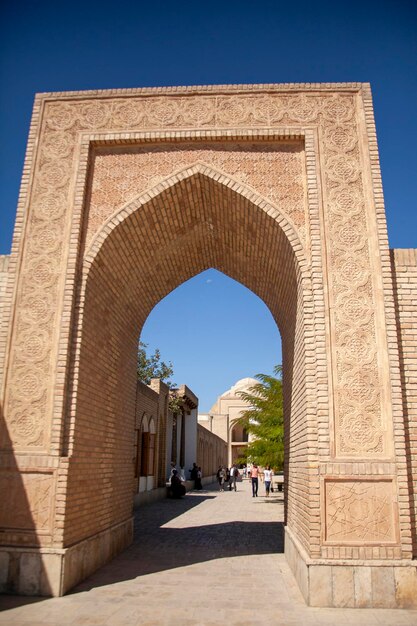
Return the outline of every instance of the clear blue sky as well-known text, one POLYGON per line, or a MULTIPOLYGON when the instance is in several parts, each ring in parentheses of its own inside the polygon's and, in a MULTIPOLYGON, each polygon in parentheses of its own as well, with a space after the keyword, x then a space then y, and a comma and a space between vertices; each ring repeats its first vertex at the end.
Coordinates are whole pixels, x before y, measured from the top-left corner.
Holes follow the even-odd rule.
MULTIPOLYGON (((372 85, 391 247, 417 247, 417 149, 417 0, 298 1, 294 3, 278 0, 213 0, 206 2, 191 0, 116 2, 90 0, 66 2, 2 0, 0 12, 0 254, 9 253, 19 186, 34 93, 38 92, 102 88, 231 83, 369 81, 372 85)), ((242 376, 270 370, 279 353, 277 331, 265 306, 251 293, 213 272, 190 281, 158 305, 144 329, 143 339, 153 346, 160 346, 164 359, 174 361, 176 382, 189 384, 201 398, 202 410, 207 410, 217 395, 242 376), (188 297, 191 311, 185 314, 179 303, 188 297), (215 307, 222 295, 222 309, 215 307)))

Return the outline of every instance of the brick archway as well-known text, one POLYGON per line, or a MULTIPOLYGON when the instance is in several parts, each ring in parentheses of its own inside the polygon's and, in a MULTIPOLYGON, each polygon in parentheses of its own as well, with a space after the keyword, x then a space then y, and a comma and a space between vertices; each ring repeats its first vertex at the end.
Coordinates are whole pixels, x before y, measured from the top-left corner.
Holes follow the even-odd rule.
POLYGON ((401 383, 390 258, 386 240, 369 87, 361 84, 197 88, 46 95, 37 98, 8 281, 8 295, 0 329, 3 369, 3 420, 0 433, 4 457, 1 489, 13 480, 15 516, 2 515, 4 559, 20 559, 21 580, 30 561, 39 573, 36 592, 61 594, 131 541, 131 464, 129 459, 133 429, 136 345, 141 328, 152 308, 183 281, 212 266, 242 283, 264 300, 282 331, 288 474, 286 554, 308 603, 336 606, 347 585, 350 606, 377 604, 379 579, 391 579, 385 602, 404 606, 416 584, 411 541, 410 480, 404 460, 404 428, 402 400, 395 391, 401 383), (365 576, 371 580, 369 591, 357 594, 365 576))
MULTIPOLYGON (((311 277, 296 234, 286 220, 265 203, 252 192, 257 204, 233 188, 233 180, 227 186, 218 172, 197 166, 172 181, 163 181, 165 189, 146 202, 135 200, 116 214, 103 226, 86 255, 83 284, 80 294, 78 333, 74 342, 78 347, 74 359, 76 366, 70 377, 77 382, 73 389, 72 423, 68 431, 68 453, 70 457, 85 458, 91 464, 95 453, 98 461, 90 467, 91 483, 87 485, 84 511, 92 524, 80 523, 78 502, 75 496, 85 468, 80 462, 72 470, 73 496, 69 488, 64 541, 70 544, 81 541, 94 532, 106 530, 105 524, 97 530, 97 510, 102 511, 107 525, 110 516, 113 524, 119 522, 119 516, 129 517, 130 508, 129 455, 136 384, 135 362, 138 336, 150 311, 167 294, 189 278, 210 267, 218 269, 246 286, 264 300, 281 330, 285 372, 284 387, 287 400, 287 431, 301 423, 308 424, 317 433, 315 382, 308 384, 307 377, 315 378, 317 357, 308 365, 307 354, 314 354, 316 347, 313 337, 305 341, 310 328, 314 334, 314 316, 312 306, 311 277), (114 449, 105 469, 102 462, 108 435, 102 428, 103 420, 119 433, 120 450, 114 449), (106 500, 106 493, 97 488, 101 481, 108 482, 111 476, 114 491, 123 497, 124 511, 114 510, 112 501, 106 500), (157 220, 161 225, 156 235, 149 239, 150 225, 157 220), (106 388, 106 394, 96 393, 100 387, 106 388), (94 453, 91 449, 91 436, 95 442, 94 453), (126 467, 118 467, 122 460, 126 467)), ((299 509, 300 502, 294 503, 293 492, 302 492, 308 458, 315 458, 318 440, 309 442, 306 431, 292 443, 294 460, 291 464, 291 484, 288 517, 308 550, 314 524, 309 522, 305 532, 299 509), (300 463, 297 459, 301 452, 304 458, 300 463)), ((319 504, 317 495, 305 494, 302 516, 317 515, 319 504)), ((318 486, 318 475, 312 471, 311 479, 318 486)))

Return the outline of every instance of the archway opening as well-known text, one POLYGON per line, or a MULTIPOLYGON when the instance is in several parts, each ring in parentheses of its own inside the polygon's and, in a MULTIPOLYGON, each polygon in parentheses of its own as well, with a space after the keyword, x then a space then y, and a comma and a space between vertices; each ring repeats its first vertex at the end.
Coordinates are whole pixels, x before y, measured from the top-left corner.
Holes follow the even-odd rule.
POLYGON ((150 407, 151 395, 156 409, 158 401, 157 393, 152 388, 151 378, 162 374, 174 389, 184 382, 198 400, 198 411, 189 411, 173 420, 167 415, 167 432, 160 439, 161 447, 157 454, 164 457, 168 479, 171 462, 177 464, 180 475, 187 479, 194 480, 190 470, 195 462, 201 469, 204 485, 215 480, 219 465, 229 465, 238 458, 242 466, 247 446, 238 443, 248 444, 248 433, 242 425, 234 424, 248 405, 240 394, 258 382, 252 377, 259 372, 272 374, 274 367, 282 362, 280 337, 277 326, 268 308, 255 294, 229 277, 211 268, 188 280, 163 299, 152 311, 147 319, 142 331, 138 363, 138 379, 147 383, 148 389, 139 384, 140 391, 137 404, 137 414, 150 407), (197 422, 197 436, 205 442, 197 451, 190 445, 184 455, 185 431, 194 431, 197 422))
POLYGON ((314 411, 314 397, 309 394, 305 371, 307 355, 306 338, 310 332, 310 352, 314 329, 312 300, 300 243, 290 225, 252 192, 249 200, 231 180, 222 182, 221 177, 197 172, 179 180, 157 195, 131 206, 106 226, 87 257, 84 286, 81 293, 76 356, 74 364, 74 389, 67 443, 70 459, 64 543, 70 545, 128 519, 131 514, 132 490, 132 434, 135 429, 136 368, 137 341, 144 323, 154 306, 180 284, 205 269, 215 268, 241 283, 261 298, 269 309, 281 332, 283 354, 287 468, 291 477, 287 492, 287 522, 308 551, 311 529, 315 527, 307 518, 318 514, 309 507, 310 492, 307 483, 309 455, 314 453, 314 435, 305 428, 306 416, 314 411), (79 487, 88 466, 89 480, 83 491, 83 516, 79 515, 79 487))

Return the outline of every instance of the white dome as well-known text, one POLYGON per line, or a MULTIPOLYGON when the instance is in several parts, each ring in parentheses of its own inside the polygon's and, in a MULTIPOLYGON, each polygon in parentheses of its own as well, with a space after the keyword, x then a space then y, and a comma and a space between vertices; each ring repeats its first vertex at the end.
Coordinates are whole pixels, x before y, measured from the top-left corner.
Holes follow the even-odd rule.
POLYGON ((220 397, 235 396, 239 390, 240 391, 246 390, 255 385, 259 383, 259 381, 251 377, 247 377, 240 380, 235 383, 230 389, 223 393, 220 397))

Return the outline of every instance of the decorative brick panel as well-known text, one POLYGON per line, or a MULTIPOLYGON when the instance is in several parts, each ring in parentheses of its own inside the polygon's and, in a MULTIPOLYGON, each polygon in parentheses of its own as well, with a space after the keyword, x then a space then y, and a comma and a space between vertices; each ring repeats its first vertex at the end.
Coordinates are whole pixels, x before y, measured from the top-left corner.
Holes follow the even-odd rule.
POLYGON ((395 499, 396 494, 392 480, 375 477, 371 480, 357 477, 340 477, 334 478, 326 477, 324 484, 325 523, 324 530, 324 540, 327 544, 346 545, 352 544, 363 545, 397 544, 398 540, 395 520, 396 516, 395 499))

